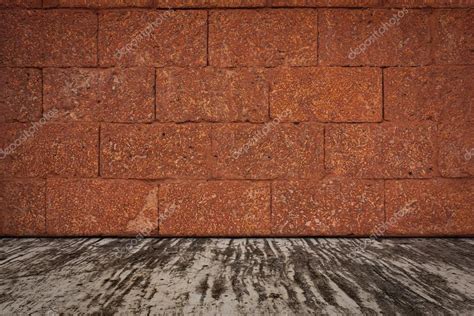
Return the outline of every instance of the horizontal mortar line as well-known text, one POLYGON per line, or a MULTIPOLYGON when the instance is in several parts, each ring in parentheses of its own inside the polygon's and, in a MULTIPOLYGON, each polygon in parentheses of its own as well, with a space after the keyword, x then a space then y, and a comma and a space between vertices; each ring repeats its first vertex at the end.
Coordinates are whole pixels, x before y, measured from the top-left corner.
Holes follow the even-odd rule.
POLYGON ((444 180, 474 180, 474 176, 448 177, 439 176, 430 178, 371 178, 342 176, 330 174, 316 178, 263 178, 259 179, 243 178, 168 178, 132 178, 110 177, 65 177, 57 176, 44 178, 32 177, 4 177, 0 178, 0 181, 22 181, 41 180, 46 181, 52 179, 75 180, 125 180, 149 182, 153 182, 157 184, 156 182, 164 182, 168 181, 177 182, 195 182, 199 181, 206 182, 231 181, 252 182, 268 182, 273 181, 278 182, 291 181, 312 182, 330 180, 352 180, 356 181, 359 180, 382 181, 382 180, 389 181, 398 181, 402 180, 421 181, 444 180))
MULTIPOLYGON (((158 233, 159 234, 148 235, 144 235, 140 238, 147 239, 154 239, 158 238, 163 239, 175 239, 180 237, 202 239, 208 238, 235 239, 246 239, 250 238, 257 239, 261 239, 302 238, 313 238, 338 239, 342 238, 351 239, 364 238, 369 239, 373 239, 372 233, 360 234, 349 233, 343 234, 335 234, 331 235, 318 233, 314 234, 259 234, 233 235, 208 235, 186 234, 174 234, 168 233, 164 234, 158 233)), ((5 235, 1 238, 16 239, 23 239, 27 238, 42 239, 55 239, 59 238, 76 239, 98 238, 105 239, 115 239, 119 238, 125 242, 128 239, 136 239, 139 232, 134 234, 126 235, 103 234, 79 235, 55 234, 27 235, 22 236, 14 235, 5 235)), ((411 235, 403 234, 387 233, 382 236, 378 236, 376 240, 405 239, 409 236, 418 239, 432 239, 447 238, 451 239, 468 238, 472 238, 474 235, 468 234, 455 235, 447 233, 440 233, 428 235, 411 235)))
MULTIPOLYGON (((85 178, 61 177, 49 177, 45 180, 51 179, 84 180, 127 180, 136 181, 159 182, 165 182, 163 183, 172 182, 208 182, 229 181, 252 182, 259 182, 282 181, 311 181, 322 180, 319 178, 263 178, 259 179, 243 178, 218 178, 214 177, 210 178, 169 178, 171 177, 163 178, 156 178, 152 179, 140 178, 131 178, 109 177, 105 177, 100 177, 93 178, 89 177, 85 178)), ((25 179, 36 179, 34 178, 22 178, 25 179)))
MULTIPOLYGON (((97 121, 61 121, 57 120, 48 122, 45 126, 51 124, 56 125, 66 124, 75 125, 86 125, 95 126, 99 124, 110 125, 120 125, 143 126, 178 125, 235 125, 248 125, 261 126, 274 121, 271 118, 270 120, 261 122, 231 121, 186 121, 182 122, 170 121, 134 122, 119 122, 97 121)), ((435 121, 424 120, 418 121, 403 121, 378 121, 356 122, 349 121, 345 122, 315 121, 281 121, 275 124, 282 125, 297 125, 316 124, 321 125, 325 124, 330 125, 353 125, 358 124, 363 125, 372 124, 372 125, 388 123, 401 123, 406 124, 410 122, 417 123, 429 122, 436 123, 435 121)), ((36 123, 39 121, 8 121, 6 122, 0 122, 0 124, 11 125, 36 123)))
POLYGON ((474 5, 468 6, 436 7, 428 6, 424 6, 410 7, 399 5, 388 5, 366 6, 345 6, 334 6, 273 6, 267 8, 278 9, 325 9, 323 10, 332 9, 355 10, 363 11, 361 10, 381 10, 404 9, 413 10, 422 11, 420 10, 427 11, 435 10, 456 9, 468 9, 474 7, 474 5))
MULTIPOLYGON (((225 178, 172 178, 168 177, 162 178, 133 178, 111 177, 70 177, 53 176, 45 178, 29 177, 8 177, 0 178, 0 181, 22 181, 41 180, 45 181, 53 179, 74 180, 129 180, 133 181, 154 182, 152 183, 169 181, 178 182, 176 181, 190 182, 203 181, 201 182, 224 181, 230 181, 253 182, 267 182, 278 179, 255 179, 225 178)), ((297 179, 288 179, 292 181, 297 179)))
MULTIPOLYGON (((247 179, 225 178, 191 178, 187 179, 183 178, 160 178, 162 179, 150 180, 147 181, 151 181, 160 182, 158 184, 178 183, 183 182, 223 182, 227 181, 232 182, 258 182, 269 183, 276 179, 247 179)), ((137 178, 116 178, 102 177, 97 179, 110 180, 126 180, 139 181, 143 181, 143 179, 137 178)))
POLYGON ((260 6, 252 7, 248 6, 236 7, 214 7, 210 6, 194 7, 176 7, 166 8, 149 6, 151 7, 89 7, 85 6, 69 7, 44 7, 38 8, 10 7, 0 8, 0 12, 5 11, 86 11, 97 11, 101 12, 106 11, 166 11, 171 10, 176 11, 213 10, 217 11, 242 10, 277 10, 281 9, 294 10, 326 10, 330 9, 343 10, 356 10, 360 11, 375 10, 382 10, 405 9, 420 11, 447 10, 467 10, 474 7, 474 5, 437 7, 430 6, 412 7, 408 7, 400 5, 387 6, 381 5, 377 6, 260 6))
MULTIPOLYGON (((65 120, 63 121, 57 120, 48 122, 47 124, 60 125, 68 124, 73 125, 81 125, 98 126, 98 124, 111 125, 153 126, 170 125, 185 125, 183 126, 192 125, 229 125, 238 126, 247 125, 262 126, 274 121, 271 119, 267 121, 257 122, 235 121, 185 121, 181 122, 171 121, 161 121, 139 122, 120 122, 98 121, 69 121, 65 120)), ((342 122, 320 121, 281 121, 277 124, 290 125, 336 125, 385 125, 400 124, 405 125, 425 123, 435 124, 442 123, 442 121, 436 121, 427 119, 425 120, 403 120, 398 120, 366 121, 348 121, 342 122)), ((10 121, 0 122, 0 124, 4 124, 4 126, 11 125, 37 123, 40 121, 10 121)), ((469 123, 469 121, 465 121, 465 123, 469 123)))
MULTIPOLYGON (((162 121, 158 120, 150 121, 123 122, 119 121, 98 121, 76 120, 53 120, 48 122, 47 124, 59 125, 62 124, 99 126, 97 124, 112 125, 125 125, 148 126, 173 125, 252 125, 259 126, 267 124, 274 121, 279 116, 275 116, 265 121, 208 121, 204 120, 196 121, 191 120, 185 121, 162 121)), ((397 119, 383 119, 385 120, 369 121, 333 121, 311 120, 280 120, 277 124, 294 125, 304 125, 308 124, 329 125, 373 125, 404 124, 408 125, 413 124, 427 123, 436 124, 444 122, 430 119, 419 119, 415 120, 397 119)), ((0 122, 0 124, 12 125, 36 123, 40 120, 32 121, 28 121, 8 120, 0 122)), ((463 122, 468 123, 471 121, 460 121, 463 122)))
POLYGON ((376 66, 372 65, 296 65, 259 66, 224 66, 226 67, 211 65, 194 66, 168 65, 164 66, 148 65, 140 65, 119 65, 97 66, 40 66, 36 65, 32 66, 26 65, 0 65, 0 69, 4 68, 19 69, 77 69, 134 69, 138 68, 155 69, 169 69, 173 68, 184 69, 224 69, 228 70, 241 69, 250 69, 261 70, 270 69, 315 68, 319 68, 323 69, 328 68, 381 68, 385 69, 390 68, 417 68, 450 67, 474 67, 474 64, 437 64, 415 65, 380 65, 376 66))
POLYGON ((45 181, 48 179, 45 177, 16 177, 8 176, 6 177, 0 177, 0 181, 26 181, 37 180, 37 181, 41 180, 45 181))
MULTIPOLYGON (((232 121, 227 122, 223 121, 219 122, 197 121, 175 122, 170 121, 164 122, 159 121, 147 122, 117 122, 95 121, 51 121, 44 125, 69 125, 72 127, 81 126, 98 127, 101 123, 105 126, 110 125, 117 126, 121 125, 126 126, 149 127, 186 126, 224 126, 232 126, 236 127, 241 126, 253 126, 257 127, 266 125, 274 121, 271 118, 269 121, 259 122, 254 122, 232 121)), ((406 126, 425 123, 436 124, 441 123, 441 122, 429 120, 416 120, 412 121, 396 120, 382 120, 384 121, 364 122, 339 122, 317 121, 283 121, 274 124, 277 126, 281 125, 288 126, 309 125, 332 126, 348 125, 346 126, 361 125, 363 126, 370 125, 374 126, 379 125, 395 125, 406 126)), ((9 121, 5 122, 0 122, 5 127, 16 125, 28 125, 33 123, 37 123, 40 121, 9 121)), ((469 124, 469 121, 464 122, 469 124)))
MULTIPOLYGON (((195 66, 152 66, 156 69, 168 69, 172 68, 183 69, 223 69, 227 70, 250 69, 260 70, 273 69, 290 69, 309 68, 314 69, 319 68, 323 69, 340 68, 379 68, 383 69, 392 68, 418 68, 441 67, 459 67, 474 66, 474 62, 473 64, 436 64, 414 65, 342 65, 321 64, 309 65, 290 65, 262 66, 250 66, 246 65, 238 66, 217 66, 213 65, 195 66)), ((147 66, 129 66, 125 67, 115 67, 118 68, 130 68, 149 67, 147 66)), ((74 67, 50 67, 53 68, 76 68, 74 67)), ((113 66, 108 68, 114 68, 113 66)))
POLYGON ((146 65, 138 66, 129 66, 125 67, 117 66, 7 66, 1 65, 0 69, 4 68, 19 69, 40 69, 38 70, 45 69, 128 69, 145 68, 150 69, 157 68, 154 66, 144 66, 146 65))

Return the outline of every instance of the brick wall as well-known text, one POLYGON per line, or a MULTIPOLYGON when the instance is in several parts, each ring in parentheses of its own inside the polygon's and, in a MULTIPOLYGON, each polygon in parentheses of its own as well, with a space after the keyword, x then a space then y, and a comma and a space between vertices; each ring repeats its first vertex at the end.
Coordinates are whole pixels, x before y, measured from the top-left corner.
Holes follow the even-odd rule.
POLYGON ((0 0, 0 236, 158 236, 413 236, 474 235, 474 0, 154 0, 0 0))

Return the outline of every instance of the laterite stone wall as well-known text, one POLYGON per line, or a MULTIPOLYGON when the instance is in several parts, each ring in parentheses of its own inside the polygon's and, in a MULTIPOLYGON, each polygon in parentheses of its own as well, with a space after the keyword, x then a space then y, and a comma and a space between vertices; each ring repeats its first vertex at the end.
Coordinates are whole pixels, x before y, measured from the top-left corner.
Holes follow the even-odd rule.
POLYGON ((474 236, 474 0, 115 0, 0 0, 0 236, 474 236))

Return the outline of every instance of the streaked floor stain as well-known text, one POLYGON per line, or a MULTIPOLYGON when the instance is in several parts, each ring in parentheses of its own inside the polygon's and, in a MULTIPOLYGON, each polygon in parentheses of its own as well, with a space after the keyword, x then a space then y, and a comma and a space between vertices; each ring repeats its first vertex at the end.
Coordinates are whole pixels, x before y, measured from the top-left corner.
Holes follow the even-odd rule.
POLYGON ((86 313, 134 315, 306 315, 310 314, 327 315, 444 315, 449 314, 474 315, 474 239, 384 239, 380 240, 296 238, 292 239, 210 239, 204 238, 166 239, 145 239, 79 238, 75 239, 0 239, 0 315, 49 315, 86 313))

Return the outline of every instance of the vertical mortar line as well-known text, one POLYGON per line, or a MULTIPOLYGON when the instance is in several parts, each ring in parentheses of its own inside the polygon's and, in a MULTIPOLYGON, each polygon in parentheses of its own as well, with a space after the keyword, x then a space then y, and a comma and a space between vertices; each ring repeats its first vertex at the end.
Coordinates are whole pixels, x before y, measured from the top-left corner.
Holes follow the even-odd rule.
POLYGON ((384 68, 383 66, 381 69, 381 80, 382 104, 382 122, 385 121, 385 114, 384 101, 385 95, 384 78, 385 75, 384 68))
MULTIPOLYGON (((436 16, 438 11, 431 9, 428 16, 429 22, 429 34, 430 42, 429 40, 430 46, 430 61, 428 66, 435 65, 435 52, 434 48, 437 47, 438 37, 439 36, 435 36, 438 22, 436 16)), ((434 123, 435 130, 432 134, 435 144, 434 149, 435 153, 434 154, 433 173, 435 177, 439 177, 441 175, 439 174, 440 166, 439 160, 440 154, 440 140, 439 142, 440 123, 436 121, 434 123)))
POLYGON ((154 102, 153 107, 153 121, 156 121, 156 117, 157 101, 157 76, 156 74, 157 70, 155 67, 153 69, 154 73, 153 94, 154 92, 153 98, 154 102))
POLYGON ((384 227, 386 227, 387 218, 386 217, 386 179, 383 179, 383 201, 384 223, 384 227))
MULTIPOLYGON (((214 159, 214 155, 213 148, 214 148, 213 144, 214 140, 213 133, 215 129, 211 127, 207 124, 205 124, 207 131, 210 134, 208 135, 210 142, 210 148, 207 152, 207 167, 209 168, 208 173, 208 178, 207 182, 210 179, 214 179, 215 174, 214 173, 214 169, 213 167, 215 162, 214 159)), ((218 122, 217 127, 218 127, 222 126, 218 122)))
POLYGON ((317 38, 316 56, 317 57, 316 62, 316 63, 319 67, 320 62, 319 59, 320 41, 319 36, 320 38, 320 9, 316 9, 316 13, 317 22, 316 20, 317 38))
POLYGON ((44 198, 44 223, 45 221, 44 227, 45 231, 45 235, 48 235, 47 221, 48 209, 47 201, 48 201, 47 195, 48 193, 48 181, 47 176, 44 180, 45 182, 44 189, 45 187, 44 198))
POLYGON ((432 123, 434 124, 434 131, 431 131, 431 135, 434 139, 434 156, 433 171, 434 177, 444 177, 439 173, 440 169, 440 152, 441 148, 440 143, 440 136, 439 138, 440 132, 440 126, 441 126, 440 122, 436 122, 432 123))
POLYGON ((433 65, 435 63, 434 60, 434 49, 433 49, 436 45, 434 36, 436 29, 436 23, 437 23, 435 14, 433 13, 436 11, 432 10, 429 13, 428 22, 429 20, 429 41, 430 45, 429 52, 430 62, 429 60, 429 65, 433 65))
POLYGON ((267 106, 268 118, 270 122, 272 120, 271 115, 271 85, 269 80, 268 79, 268 72, 265 68, 264 71, 264 80, 266 81, 267 87, 267 106))
POLYGON ((160 211, 160 198, 161 184, 163 183, 158 183, 157 198, 157 205, 156 205, 158 217, 157 220, 157 225, 156 234, 159 235, 160 231, 160 220, 161 216, 160 211))
POLYGON ((48 231, 47 225, 48 227, 47 211, 47 207, 48 199, 46 195, 48 194, 48 182, 46 177, 44 180, 44 205, 43 203, 44 211, 44 232, 46 236, 48 231))
POLYGON ((40 69, 41 73, 41 117, 43 117, 44 113, 44 68, 42 68, 40 69))
POLYGON ((98 177, 102 176, 101 175, 101 123, 99 123, 98 130, 98 146, 97 144, 98 150, 98 177))
POLYGON ((99 10, 97 10, 95 11, 96 15, 96 65, 99 66, 99 10))
POLYGON ((326 124, 323 124, 323 163, 324 177, 326 177, 326 124))
POLYGON ((270 205, 270 233, 273 237, 273 235, 275 231, 273 225, 274 222, 273 217, 273 180, 270 180, 270 187, 269 185, 270 191, 270 197, 269 195, 270 201, 269 200, 270 205))
POLYGON ((206 61, 206 66, 209 66, 209 25, 210 17, 209 19, 210 13, 210 11, 208 10, 206 10, 207 15, 206 26, 206 61))

